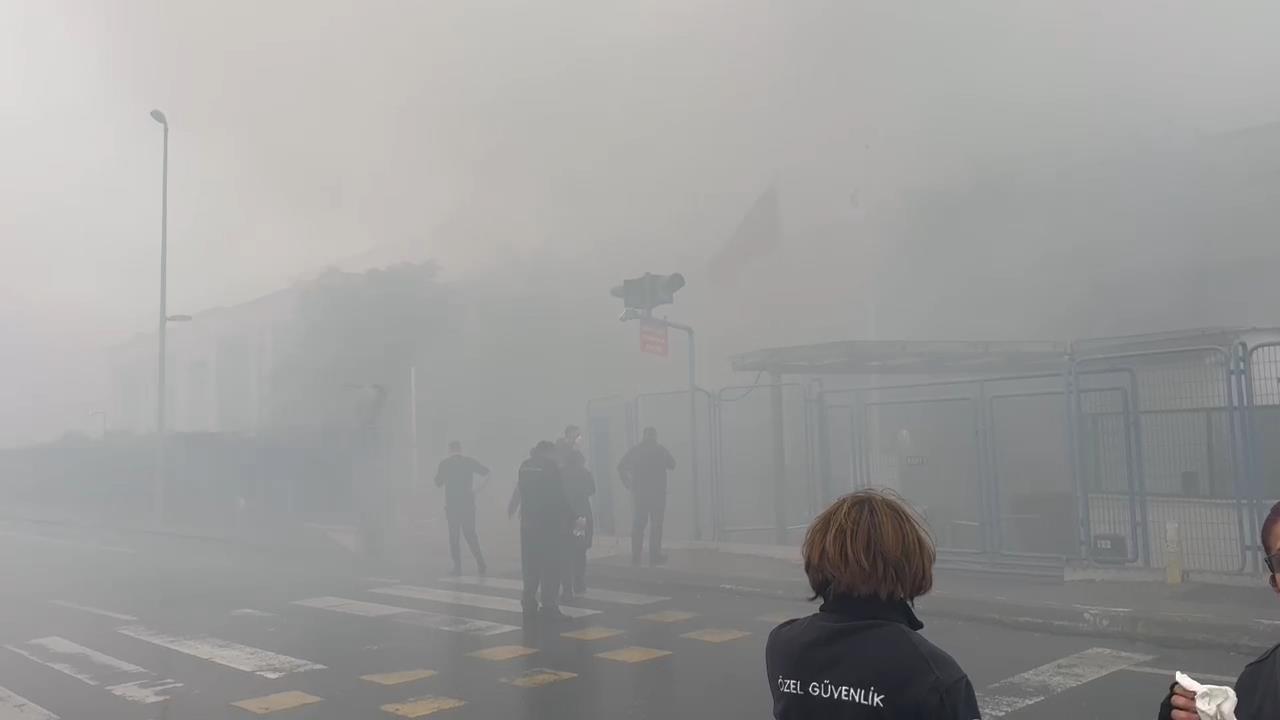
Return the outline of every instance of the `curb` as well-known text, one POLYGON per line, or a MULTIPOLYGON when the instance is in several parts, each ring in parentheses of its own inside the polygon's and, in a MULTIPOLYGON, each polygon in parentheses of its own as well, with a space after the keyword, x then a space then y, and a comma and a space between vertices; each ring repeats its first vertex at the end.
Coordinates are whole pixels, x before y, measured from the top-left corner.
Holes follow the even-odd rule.
MULTIPOLYGON (((1034 603, 937 591, 920 599, 917 604, 923 616, 981 623, 1008 628, 1053 634, 1123 639, 1178 649, 1215 649, 1247 655, 1254 655, 1272 648, 1280 621, 1249 620, 1221 621, 1209 616, 1051 603, 1034 603)), ((691 590, 716 591, 751 597, 767 597, 782 601, 802 602, 808 600, 810 591, 805 581, 713 576, 667 568, 633 567, 596 562, 591 565, 592 575, 609 579, 652 583, 691 590)))

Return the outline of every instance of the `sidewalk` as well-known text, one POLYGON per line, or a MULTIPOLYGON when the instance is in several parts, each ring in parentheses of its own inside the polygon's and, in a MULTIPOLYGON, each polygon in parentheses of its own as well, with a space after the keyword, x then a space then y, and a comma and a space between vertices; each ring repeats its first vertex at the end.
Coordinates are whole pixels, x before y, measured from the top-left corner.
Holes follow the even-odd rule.
MULTIPOLYGON (((1260 576, 1253 588, 1188 583, 1176 586, 1153 583, 1090 581, 1066 582, 1061 579, 942 569, 936 570, 934 591, 917 602, 921 616, 976 621, 1043 632, 1124 638, 1172 647, 1215 648, 1255 655, 1280 641, 1280 601, 1260 576)), ((627 539, 602 538, 591 569, 595 577, 620 578, 773 597, 794 601, 806 599, 811 595, 796 548, 761 548, 759 553, 743 552, 754 547, 732 546, 733 552, 716 549, 709 543, 684 543, 668 549, 669 562, 660 568, 631 567, 627 539)))

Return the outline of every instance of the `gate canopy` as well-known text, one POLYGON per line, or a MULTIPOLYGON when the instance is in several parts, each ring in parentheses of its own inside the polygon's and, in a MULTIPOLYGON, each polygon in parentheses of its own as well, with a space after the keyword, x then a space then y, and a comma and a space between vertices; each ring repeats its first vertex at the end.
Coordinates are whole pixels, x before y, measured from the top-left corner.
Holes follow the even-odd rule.
POLYGON ((1012 375, 1062 371, 1069 349, 1068 343, 1044 341, 1021 342, 852 340, 758 350, 731 357, 734 371, 805 375, 942 375, 985 376, 1012 375))

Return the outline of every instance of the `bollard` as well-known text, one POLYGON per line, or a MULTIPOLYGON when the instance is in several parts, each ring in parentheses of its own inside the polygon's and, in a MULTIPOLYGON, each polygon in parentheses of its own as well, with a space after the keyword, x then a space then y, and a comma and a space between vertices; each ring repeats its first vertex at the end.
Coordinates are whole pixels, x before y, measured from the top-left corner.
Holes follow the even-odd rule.
POLYGON ((1184 557, 1178 522, 1169 521, 1165 523, 1165 536, 1166 584, 1177 585, 1183 583, 1184 573, 1184 557))

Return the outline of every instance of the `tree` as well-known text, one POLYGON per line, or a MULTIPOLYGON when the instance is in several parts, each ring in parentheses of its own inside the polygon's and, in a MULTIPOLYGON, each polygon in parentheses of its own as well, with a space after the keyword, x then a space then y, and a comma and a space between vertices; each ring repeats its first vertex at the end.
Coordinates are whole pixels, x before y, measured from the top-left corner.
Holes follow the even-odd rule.
POLYGON ((448 302, 434 263, 405 263, 357 274, 330 270, 301 289, 280 362, 275 366, 270 407, 272 422, 276 427, 355 427, 363 423, 375 397, 367 390, 378 385, 391 397, 404 396, 410 366, 425 359, 448 328, 448 302))

